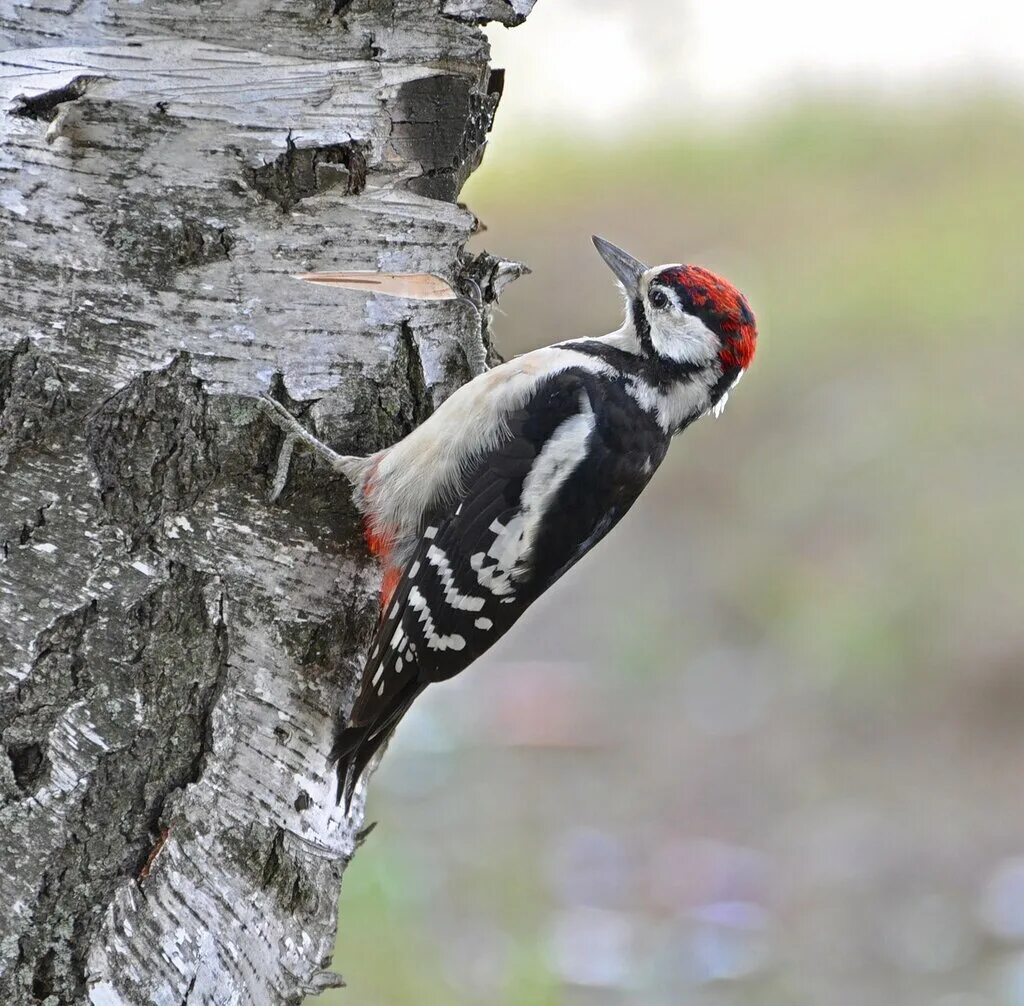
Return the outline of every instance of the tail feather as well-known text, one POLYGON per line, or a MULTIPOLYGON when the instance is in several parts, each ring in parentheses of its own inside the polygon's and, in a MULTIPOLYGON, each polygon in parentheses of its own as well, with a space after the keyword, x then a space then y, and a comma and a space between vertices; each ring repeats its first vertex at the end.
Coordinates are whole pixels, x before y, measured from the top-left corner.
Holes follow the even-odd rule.
POLYGON ((362 769, 356 769, 356 765, 361 762, 363 769, 379 745, 368 741, 372 727, 347 727, 340 732, 329 756, 329 763, 335 763, 337 782, 336 803, 343 803, 346 816, 349 812, 353 795, 362 769), (368 747, 371 751, 368 759, 365 754, 368 747))
MULTIPOLYGON (((348 815, 355 790, 366 768, 390 736, 390 733, 373 739, 361 745, 354 753, 346 772, 344 791, 344 804, 346 816, 348 815)), ((342 784, 339 777, 339 793, 342 784)))
POLYGON ((377 715, 370 723, 347 726, 340 731, 329 755, 329 762, 336 762, 338 786, 336 799, 338 803, 344 802, 345 815, 349 813, 355 790, 364 772, 379 750, 390 738, 395 728, 425 686, 411 682, 409 687, 397 695, 390 705, 378 711, 377 715))

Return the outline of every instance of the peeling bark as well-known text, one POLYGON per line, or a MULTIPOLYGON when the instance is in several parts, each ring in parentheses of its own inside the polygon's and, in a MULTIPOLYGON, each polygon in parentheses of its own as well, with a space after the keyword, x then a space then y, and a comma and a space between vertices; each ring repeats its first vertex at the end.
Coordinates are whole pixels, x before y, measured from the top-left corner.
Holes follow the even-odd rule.
POLYGON ((361 805, 346 820, 334 803, 334 772, 326 763, 335 718, 351 699, 364 645, 375 620, 377 572, 365 553, 346 486, 304 454, 277 506, 265 502, 280 438, 252 403, 268 389, 345 454, 375 451, 413 429, 452 389, 492 361, 488 309, 519 266, 463 251, 476 220, 454 200, 479 160, 502 87, 478 26, 491 18, 518 24, 531 0, 276 0, 196 6, 192 0, 37 4, 0 1, 0 347, 0 905, 0 1001, 6 1004, 292 1003, 341 980, 329 972, 339 882, 358 841, 361 805), (431 271, 467 294, 459 301, 413 303, 300 284, 294 272, 342 268, 431 271))

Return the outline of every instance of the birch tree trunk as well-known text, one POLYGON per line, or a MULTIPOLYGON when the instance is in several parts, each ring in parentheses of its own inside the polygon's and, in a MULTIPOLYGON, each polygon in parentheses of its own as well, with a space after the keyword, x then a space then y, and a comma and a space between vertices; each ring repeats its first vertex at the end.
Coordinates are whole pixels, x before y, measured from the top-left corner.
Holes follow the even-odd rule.
POLYGON ((340 980, 328 971, 341 873, 356 845, 361 809, 346 821, 335 804, 333 771, 326 762, 336 712, 351 700, 363 646, 374 622, 378 576, 363 547, 347 486, 306 455, 296 457, 286 493, 274 507, 265 502, 281 437, 253 405, 268 388, 320 435, 346 453, 370 453, 405 434, 488 358, 487 305, 515 267, 462 249, 476 222, 456 196, 478 161, 501 88, 480 25, 489 19, 518 24, 534 0, 49 0, 0 0, 0 349, 0 1003, 289 1004, 340 980), (297 282, 296 271, 343 268, 431 271, 484 295, 482 311, 470 300, 423 303, 363 296, 297 282))

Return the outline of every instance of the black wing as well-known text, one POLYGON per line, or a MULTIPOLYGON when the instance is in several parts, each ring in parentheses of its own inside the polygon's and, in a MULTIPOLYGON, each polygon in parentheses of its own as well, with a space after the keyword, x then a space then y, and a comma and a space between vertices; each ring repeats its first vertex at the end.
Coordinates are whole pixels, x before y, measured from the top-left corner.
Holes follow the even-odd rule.
POLYGON ((339 776, 339 794, 349 799, 364 768, 426 685, 458 674, 499 639, 535 599, 609 531, 632 504, 662 458, 668 441, 625 393, 588 372, 567 371, 544 380, 527 404, 508 418, 508 435, 466 477, 462 496, 427 517, 416 549, 390 602, 372 644, 355 706, 335 746, 339 776))

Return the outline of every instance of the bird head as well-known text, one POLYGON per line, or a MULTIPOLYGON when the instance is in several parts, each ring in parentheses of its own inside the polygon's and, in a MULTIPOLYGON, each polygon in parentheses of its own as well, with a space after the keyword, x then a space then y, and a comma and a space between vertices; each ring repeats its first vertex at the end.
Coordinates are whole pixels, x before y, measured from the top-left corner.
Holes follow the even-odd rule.
POLYGON ((648 267, 621 249, 599 237, 593 236, 595 246, 616 277, 627 299, 628 320, 632 323, 642 352, 658 365, 684 375, 707 369, 718 370, 726 387, 731 386, 749 365, 755 352, 757 335, 755 318, 746 299, 732 284, 703 267, 683 264, 648 267))

